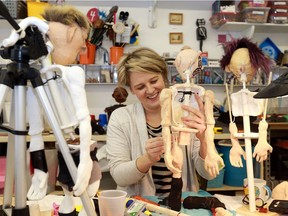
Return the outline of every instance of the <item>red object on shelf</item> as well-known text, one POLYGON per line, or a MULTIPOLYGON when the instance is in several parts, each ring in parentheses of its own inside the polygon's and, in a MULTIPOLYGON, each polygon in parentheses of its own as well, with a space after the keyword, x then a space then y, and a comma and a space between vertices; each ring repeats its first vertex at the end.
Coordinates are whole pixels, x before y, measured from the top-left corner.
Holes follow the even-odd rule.
POLYGON ((219 12, 221 13, 216 13, 213 15, 212 16, 209 20, 211 24, 212 27, 214 28, 218 28, 222 25, 227 22, 232 22, 237 21, 237 15, 236 13, 226 12, 219 12))

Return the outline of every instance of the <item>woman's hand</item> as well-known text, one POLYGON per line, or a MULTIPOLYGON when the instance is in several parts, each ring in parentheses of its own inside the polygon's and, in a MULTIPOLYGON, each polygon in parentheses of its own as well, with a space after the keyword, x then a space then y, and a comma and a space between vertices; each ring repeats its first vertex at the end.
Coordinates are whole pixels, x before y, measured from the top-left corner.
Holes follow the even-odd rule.
POLYGON ((204 139, 205 132, 206 128, 205 117, 204 105, 202 100, 199 95, 195 94, 195 98, 198 104, 199 110, 187 105, 182 105, 182 109, 189 112, 189 115, 181 118, 182 121, 187 127, 196 129, 198 130, 198 134, 197 132, 196 136, 200 141, 204 139))
POLYGON ((163 138, 161 137, 154 137, 156 138, 151 138, 146 141, 146 144, 145 149, 149 159, 153 162, 156 162, 160 160, 161 156, 164 152, 164 145, 163 138))

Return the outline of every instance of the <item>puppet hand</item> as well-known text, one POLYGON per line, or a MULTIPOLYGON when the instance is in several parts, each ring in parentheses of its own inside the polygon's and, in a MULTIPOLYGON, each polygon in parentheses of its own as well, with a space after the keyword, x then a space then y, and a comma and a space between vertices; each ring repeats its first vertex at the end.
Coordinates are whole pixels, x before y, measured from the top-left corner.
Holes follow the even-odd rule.
POLYGON ((229 211, 221 207, 219 207, 215 209, 215 216, 232 216, 233 214, 229 211))
POLYGON ((27 198, 30 200, 40 200, 46 196, 48 185, 48 172, 46 173, 41 170, 37 169, 34 169, 34 174, 32 178, 32 183, 29 190, 27 194, 27 198))
POLYGON ((242 148, 239 143, 235 144, 233 144, 229 154, 229 159, 232 166, 237 167, 243 167, 243 165, 241 156, 243 155, 244 159, 245 157, 245 153, 243 149, 242 148))
POLYGON ((219 165, 222 166, 224 166, 224 163, 222 158, 214 151, 212 152, 208 152, 206 157, 205 160, 205 170, 209 172, 210 176, 215 177, 219 174, 219 165))
POLYGON ((253 155, 253 159, 254 158, 256 157, 256 161, 258 162, 262 162, 266 160, 268 156, 268 152, 272 153, 272 149, 271 145, 268 144, 266 140, 263 142, 259 143, 259 140, 255 147, 253 155))
POLYGON ((168 153, 169 152, 165 152, 164 157, 165 163, 167 167, 171 172, 175 174, 176 173, 181 173, 182 171, 178 168, 174 166, 175 162, 174 164, 174 159, 172 158, 174 158, 170 152, 168 153))
POLYGON ((73 188, 73 189, 75 196, 80 196, 86 189, 89 183, 89 179, 90 180, 93 163, 93 162, 91 159, 90 154, 89 157, 83 157, 83 159, 81 159, 77 169, 77 177, 76 182, 73 188))

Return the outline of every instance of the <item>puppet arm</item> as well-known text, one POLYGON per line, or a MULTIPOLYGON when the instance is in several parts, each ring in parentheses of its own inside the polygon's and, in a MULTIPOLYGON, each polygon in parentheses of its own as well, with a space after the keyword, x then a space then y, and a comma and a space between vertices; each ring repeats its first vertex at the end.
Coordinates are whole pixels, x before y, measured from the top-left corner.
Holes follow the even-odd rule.
POLYGON ((42 132, 44 129, 43 117, 40 106, 36 97, 33 91, 32 87, 28 87, 27 92, 27 105, 29 124, 29 134, 31 138, 29 148, 31 159, 32 164, 34 169, 34 173, 32 179, 32 183, 28 191, 27 196, 28 200, 38 200, 42 199, 46 195, 48 186, 48 171, 45 154, 44 149, 44 143, 42 135, 42 132))
POLYGON ((241 156, 243 156, 245 160, 245 151, 244 151, 239 143, 238 138, 237 138, 233 135, 238 132, 238 130, 236 125, 234 122, 230 122, 229 125, 230 138, 232 143, 232 147, 229 153, 229 159, 232 166, 237 167, 243 167, 243 165, 242 161, 241 156))
POLYGON ((76 113, 76 117, 79 122, 80 138, 80 162, 77 169, 77 178, 73 188, 75 196, 80 196, 84 191, 87 188, 91 174, 92 166, 92 161, 90 155, 90 142, 92 137, 92 133, 90 121, 90 117, 87 102, 85 88, 85 73, 81 67, 77 66, 70 67, 59 65, 51 65, 47 66, 41 70, 41 73, 44 73, 49 70, 62 72, 62 77, 68 89, 72 99, 73 105, 75 109, 76 113))
POLYGON ((272 148, 267 141, 267 135, 268 123, 265 121, 261 121, 260 120, 258 129, 259 133, 259 136, 258 141, 255 147, 253 155, 254 159, 256 156, 256 161, 261 162, 265 161, 267 159, 268 153, 268 152, 272 153, 272 148))
POLYGON ((63 74, 63 80, 67 80, 69 84, 69 90, 76 113, 77 120, 79 121, 80 141, 80 162, 78 166, 77 173, 77 179, 73 188, 75 196, 80 196, 86 189, 88 185, 91 174, 92 166, 92 161, 90 155, 90 144, 92 136, 92 131, 90 121, 90 117, 88 108, 86 95, 85 88, 85 73, 82 68, 77 66, 67 67, 63 74))
MULTIPOLYGON (((177 178, 181 177, 182 162, 180 161, 181 164, 175 165, 175 156, 177 160, 177 156, 179 154, 183 153, 179 146, 175 146, 173 142, 173 146, 172 148, 171 133, 170 127, 171 129, 172 107, 172 93, 171 89, 163 89, 160 95, 161 112, 161 116, 162 122, 161 120, 162 130, 162 136, 163 138, 165 151, 164 156, 165 162, 168 168, 173 174, 173 176, 177 177, 177 178), (181 153, 179 151, 180 148, 181 153)), ((182 155, 182 160, 183 160, 183 156, 182 155)))
POLYGON ((207 124, 205 132, 205 137, 207 145, 207 155, 205 159, 205 168, 209 173, 212 176, 216 177, 219 173, 219 165, 224 167, 224 163, 222 158, 220 157, 215 148, 214 139, 214 132, 213 127, 214 129, 215 122, 213 114, 214 94, 212 91, 208 90, 205 91, 205 96, 204 98, 205 102, 204 106, 206 119, 206 124, 207 124))

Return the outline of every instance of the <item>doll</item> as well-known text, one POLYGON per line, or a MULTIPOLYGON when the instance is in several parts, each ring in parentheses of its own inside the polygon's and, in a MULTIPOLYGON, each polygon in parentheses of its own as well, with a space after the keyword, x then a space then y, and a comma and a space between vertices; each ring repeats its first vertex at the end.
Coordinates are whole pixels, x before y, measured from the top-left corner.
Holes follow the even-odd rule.
MULTIPOLYGON (((71 108, 75 113, 69 117, 74 116, 72 124, 79 124, 80 132, 80 144, 76 151, 78 151, 79 163, 77 171, 77 179, 74 186, 73 180, 71 186, 62 181, 62 184, 65 196, 60 205, 59 215, 76 215, 73 199, 73 194, 79 196, 86 190, 89 196, 93 197, 98 190, 101 176, 101 172, 95 158, 93 145, 91 145, 91 132, 90 117, 86 99, 85 86, 85 73, 80 67, 76 66, 69 67, 64 65, 76 63, 78 55, 81 51, 86 49, 85 42, 88 34, 89 26, 86 16, 76 9, 70 6, 58 6, 54 5, 47 8, 44 12, 43 16, 48 23, 33 17, 29 17, 21 21, 19 25, 24 30, 31 25, 36 25, 42 33, 47 42, 47 47, 51 56, 40 59, 43 68, 40 72, 47 74, 55 71, 62 72, 62 77, 65 84, 63 88, 66 88, 67 96, 71 98, 71 108), (60 65, 51 65, 51 63, 56 64, 60 65)), ((41 114, 41 110, 33 90, 28 88, 27 97, 28 97, 27 104, 29 112, 29 133, 31 140, 29 149, 31 153, 32 163, 34 165, 34 174, 32 178, 32 183, 27 195, 28 199, 33 200, 37 200, 41 199, 46 195, 48 175, 44 152, 44 144, 42 136, 43 126, 43 119, 41 114), (39 114, 39 118, 34 116, 39 114)), ((16 43, 19 38, 24 36, 12 30, 11 36, 3 41, 3 45, 7 47, 16 43)), ((78 215, 86 215, 84 208, 78 215)), ((73 134, 70 133, 73 139, 73 134)), ((60 166, 60 171, 63 170, 60 166)))
MULTIPOLYGON (((243 87, 239 92, 234 93, 229 96, 227 84, 226 87, 227 98, 229 108, 230 120, 229 128, 232 145, 229 156, 231 165, 237 167, 243 167, 241 156, 242 156, 246 159, 247 167, 247 173, 249 184, 249 191, 254 191, 252 156, 256 159, 256 161, 261 162, 267 159, 268 153, 272 153, 272 148, 267 141, 267 131, 268 125, 264 118, 259 122, 258 133, 252 133, 250 130, 250 123, 249 116, 257 116, 261 114, 265 108, 263 100, 257 100, 252 97, 257 93, 251 92, 246 88, 246 84, 250 82, 255 76, 258 70, 261 69, 267 74, 269 73, 271 62, 256 45, 246 38, 240 38, 242 39, 233 40, 224 44, 224 48, 225 54, 220 61, 221 66, 226 72, 230 72, 242 83, 243 87), (237 125, 233 122, 232 118, 231 109, 234 116, 242 116, 244 125, 244 133, 238 133, 237 125), (251 138, 258 138, 258 141, 254 149, 253 155, 252 155, 251 144, 251 138), (241 147, 238 140, 240 138, 245 139, 245 152, 241 147), (230 97, 231 99, 231 106, 230 103, 230 97)), ((250 211, 255 211, 255 194, 250 192, 249 194, 250 206, 250 211)))
POLYGON ((168 198, 168 205, 174 210, 179 210, 181 207, 181 198, 182 184, 183 184, 181 176, 183 161, 183 153, 180 145, 189 145, 193 139, 198 130, 191 128, 187 128, 181 120, 181 116, 187 116, 188 114, 181 109, 181 104, 189 105, 197 109, 199 109, 197 102, 194 96, 196 93, 205 102, 204 109, 206 117, 206 124, 205 137, 207 145, 207 155, 205 159, 205 169, 209 172, 210 176, 216 177, 219 173, 219 167, 224 165, 222 158, 217 153, 214 143, 214 132, 213 130, 215 122, 213 115, 213 109, 214 95, 212 91, 207 91, 202 87, 194 84, 194 77, 201 69, 201 60, 200 53, 188 47, 184 47, 178 55, 174 63, 178 72, 185 83, 181 84, 175 84, 169 88, 163 89, 160 96, 162 125, 162 135, 164 143, 165 151, 164 159, 167 166, 172 172, 171 192, 168 198))
POLYGON ((118 86, 120 87, 116 87, 113 92, 112 96, 118 104, 116 104, 112 106, 105 108, 105 112, 106 112, 108 116, 108 121, 110 117, 110 116, 114 110, 120 107, 126 106, 127 105, 123 104, 126 100, 128 96, 128 93, 126 89, 122 87, 118 86))

